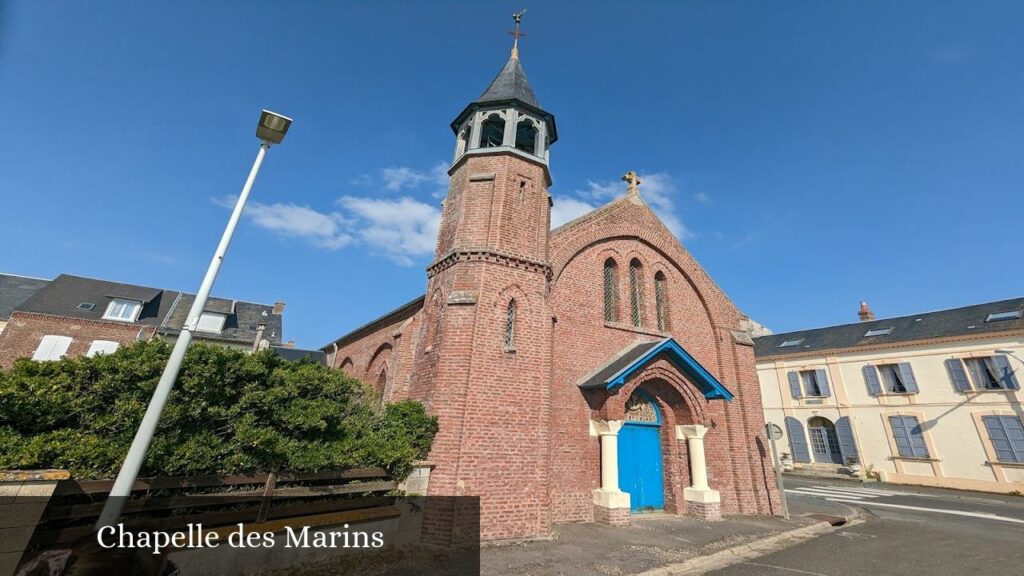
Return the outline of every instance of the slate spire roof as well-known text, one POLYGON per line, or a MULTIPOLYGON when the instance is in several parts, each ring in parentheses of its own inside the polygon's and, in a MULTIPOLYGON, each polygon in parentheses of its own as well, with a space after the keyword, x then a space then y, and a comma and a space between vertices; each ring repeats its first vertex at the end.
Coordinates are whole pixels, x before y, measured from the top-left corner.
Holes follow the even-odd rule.
POLYGON ((482 103, 499 101, 516 100, 537 108, 541 108, 528 81, 523 67, 519 59, 513 56, 508 61, 477 102, 482 103))

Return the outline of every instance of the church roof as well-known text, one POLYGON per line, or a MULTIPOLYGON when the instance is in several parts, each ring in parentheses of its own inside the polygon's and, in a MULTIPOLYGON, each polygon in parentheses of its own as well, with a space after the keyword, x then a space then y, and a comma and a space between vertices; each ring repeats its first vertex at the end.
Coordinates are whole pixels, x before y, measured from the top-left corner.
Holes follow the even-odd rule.
POLYGON ((658 356, 662 354, 689 378, 702 392, 707 399, 716 399, 733 400, 733 394, 670 336, 660 341, 649 341, 635 343, 613 358, 594 374, 578 384, 581 389, 601 389, 612 390, 622 386, 632 376, 658 356))
POLYGON ((481 103, 512 100, 514 99, 539 109, 540 106, 528 81, 523 66, 518 58, 512 57, 505 65, 494 80, 477 101, 481 103))

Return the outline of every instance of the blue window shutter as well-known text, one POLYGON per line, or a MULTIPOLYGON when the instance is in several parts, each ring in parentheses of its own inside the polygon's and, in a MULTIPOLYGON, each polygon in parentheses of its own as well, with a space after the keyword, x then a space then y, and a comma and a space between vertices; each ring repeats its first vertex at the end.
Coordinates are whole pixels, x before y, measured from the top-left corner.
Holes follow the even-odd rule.
POLYGON ((1019 417, 1011 416, 983 416, 982 419, 988 431, 990 440, 996 452, 997 460, 1001 462, 1013 462, 1024 463, 1024 425, 1019 417))
POLYGON ((954 358, 945 360, 946 366, 952 382, 956 390, 960 392, 964 392, 973 390, 965 372, 962 360, 954 358))
POLYGON ((838 419, 835 424, 836 430, 841 452, 843 457, 844 463, 848 463, 851 458, 857 458, 857 452, 856 445, 851 425, 850 418, 845 416, 838 419))
POLYGON ((882 394, 882 390, 878 374, 877 366, 872 365, 864 365, 862 370, 869 393, 874 396, 882 394))
POLYGON ((788 379, 792 394, 793 398, 800 398, 802 395, 802 391, 799 376, 796 371, 788 371, 788 379))
POLYGON ((898 364, 900 375, 907 392, 910 393, 917 393, 919 392, 917 384, 910 364, 906 362, 898 364))
POLYGON ((927 445, 923 437, 923 431, 916 417, 904 417, 909 434, 914 457, 926 458, 930 456, 927 447, 927 445))
POLYGON ((825 369, 815 369, 815 377, 822 397, 827 397, 831 395, 828 381, 827 372, 825 369))
POLYGON ((1007 356, 1003 355, 998 355, 993 358, 997 370, 997 374, 1001 385, 1005 388, 1017 391, 1020 387, 1016 377, 1014 371, 1010 365, 1007 356))
POLYGON ((794 417, 786 417, 785 422, 792 452, 794 462, 807 463, 811 462, 810 454, 807 441, 802 423, 794 417))
POLYGON ((897 447, 900 456, 906 457, 929 458, 929 453, 923 437, 923 432, 916 417, 908 416, 890 416, 889 420, 897 447))

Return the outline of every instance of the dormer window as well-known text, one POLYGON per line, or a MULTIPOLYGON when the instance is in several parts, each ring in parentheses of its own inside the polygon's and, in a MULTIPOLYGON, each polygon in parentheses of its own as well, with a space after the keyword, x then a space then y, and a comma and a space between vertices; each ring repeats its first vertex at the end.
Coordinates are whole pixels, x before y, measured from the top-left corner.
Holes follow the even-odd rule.
POLYGON ((203 312, 200 317, 196 327, 196 331, 211 333, 221 333, 226 321, 226 315, 217 313, 207 312, 203 312))
POLYGON ((126 322, 136 322, 142 307, 142 303, 138 301, 114 298, 109 304, 102 319, 126 322))

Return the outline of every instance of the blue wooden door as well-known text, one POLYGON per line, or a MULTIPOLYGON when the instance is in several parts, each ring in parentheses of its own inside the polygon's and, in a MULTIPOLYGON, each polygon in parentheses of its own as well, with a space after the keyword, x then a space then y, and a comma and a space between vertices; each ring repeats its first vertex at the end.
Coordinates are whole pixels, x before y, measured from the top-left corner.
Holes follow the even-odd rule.
POLYGON ((631 510, 635 512, 662 509, 664 505, 661 446, 660 445, 660 426, 656 424, 626 422, 619 433, 618 457, 620 490, 630 493, 631 510))

